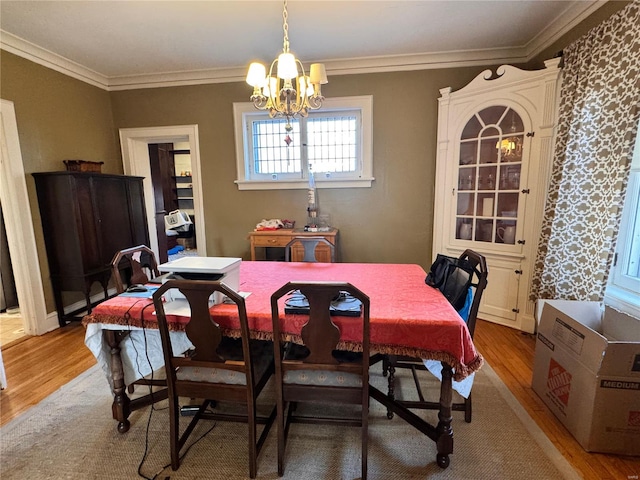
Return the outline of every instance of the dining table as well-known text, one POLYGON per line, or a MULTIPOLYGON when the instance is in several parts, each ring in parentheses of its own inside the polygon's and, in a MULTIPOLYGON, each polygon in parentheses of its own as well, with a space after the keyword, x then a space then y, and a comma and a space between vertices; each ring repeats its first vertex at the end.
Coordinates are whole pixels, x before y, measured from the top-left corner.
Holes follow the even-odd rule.
MULTIPOLYGON (((370 396, 435 442, 437 449, 437 463, 445 469, 449 464, 449 454, 453 453, 452 404, 452 380, 462 380, 481 368, 484 359, 476 350, 466 324, 440 291, 425 284, 426 271, 416 264, 277 262, 242 261, 239 267, 239 292, 244 296, 251 338, 273 340, 270 299, 273 292, 290 281, 333 281, 351 283, 370 297, 370 334, 371 364, 381 360, 385 354, 409 356, 440 361, 442 365, 438 421, 435 427, 397 402, 393 397, 370 385, 370 396)), ((86 329, 85 344, 92 351, 110 383, 113 393, 112 416, 118 423, 118 432, 126 432, 130 425, 128 418, 131 412, 166 397, 166 391, 154 392, 151 397, 129 398, 126 388, 137 381, 151 376, 165 364, 151 293, 153 286, 148 292, 118 295, 97 305, 82 321, 86 329)), ((174 352, 185 352, 192 347, 184 330, 189 320, 189 313, 175 300, 165 305, 174 352)), ((237 307, 223 302, 210 306, 211 318, 220 325, 224 335, 237 338, 241 335, 237 307)), ((355 323, 349 316, 332 316, 334 323, 340 328, 341 338, 338 348, 356 352, 362 349, 355 323)), ((308 317, 298 314, 286 314, 282 320, 283 333, 288 341, 301 342, 300 332, 308 317)), ((152 379, 159 385, 163 380, 152 379)))

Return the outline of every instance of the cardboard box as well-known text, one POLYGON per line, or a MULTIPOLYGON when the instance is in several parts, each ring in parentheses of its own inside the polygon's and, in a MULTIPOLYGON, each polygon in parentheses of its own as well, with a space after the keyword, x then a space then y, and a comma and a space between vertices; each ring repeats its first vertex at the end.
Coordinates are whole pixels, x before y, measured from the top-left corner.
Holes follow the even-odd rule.
POLYGON ((544 302, 537 335, 532 386, 534 390, 583 447, 587 451, 633 455, 640 455, 640 320, 608 307, 603 310, 600 302, 549 300, 544 302))
MULTIPOLYGON (((234 291, 239 292, 239 283, 241 258, 229 257, 207 257, 185 256, 173 261, 162 264, 158 266, 159 272, 181 275, 185 278, 219 280, 234 291)), ((213 304, 223 303, 224 297, 220 292, 215 292, 213 304)), ((172 289, 172 299, 181 298, 185 298, 176 289, 172 289)))

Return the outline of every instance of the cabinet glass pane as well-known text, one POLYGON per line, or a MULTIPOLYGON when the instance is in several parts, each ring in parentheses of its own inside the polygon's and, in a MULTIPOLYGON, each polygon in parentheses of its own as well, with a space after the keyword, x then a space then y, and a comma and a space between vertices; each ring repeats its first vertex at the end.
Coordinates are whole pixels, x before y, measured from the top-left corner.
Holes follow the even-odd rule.
POLYGON ((496 220, 495 242, 505 244, 515 244, 516 224, 516 220, 496 220))
POLYGON ((496 186, 497 171, 497 167, 493 166, 487 167, 480 167, 478 171, 478 190, 494 190, 496 186))
POLYGON ((476 168, 461 168, 459 172, 459 179, 458 190, 474 190, 476 183, 476 168))
POLYGON ((494 163, 498 163, 498 157, 499 151, 496 147, 496 137, 493 137, 489 139, 483 139, 481 143, 480 150, 480 164, 494 163))
POLYGON ((476 221, 475 235, 474 237, 475 241, 486 242, 493 242, 493 220, 482 220, 480 219, 476 221))
POLYGON ((521 164, 502 164, 500 167, 500 173, 499 190, 518 190, 520 187, 520 176, 521 164))
POLYGON ((497 217, 502 217, 513 218, 517 216, 518 206, 518 200, 519 196, 518 193, 498 193, 497 217))
POLYGON ((473 237, 473 225, 471 220, 469 219, 458 218, 456 221, 456 238, 464 240, 471 240, 473 237))
POLYGON ((496 143, 496 147, 498 148, 501 162, 522 162, 522 147, 524 139, 523 135, 515 136, 504 137, 496 143))
POLYGON ((457 215, 472 215, 474 210, 474 193, 459 193, 458 196, 457 211, 457 215))
POLYGON ((524 132, 524 126, 521 117, 514 111, 510 109, 504 117, 500 123, 500 127, 503 132, 507 135, 522 133, 524 132))
POLYGON ((460 148, 460 154, 459 165, 468 165, 475 164, 477 160, 477 142, 475 139, 471 142, 465 142, 461 143, 460 148))
POLYGON ((497 124, 504 116, 507 107, 503 106, 491 106, 480 111, 478 114, 482 122, 486 125, 493 125, 497 124))
POLYGON ((475 116, 473 116, 464 127, 461 137, 462 140, 469 139, 474 139, 478 137, 481 130, 483 126, 475 116))
POLYGON ((478 194, 478 203, 476 212, 476 216, 481 217, 495 217, 495 196, 493 193, 489 194, 485 193, 480 193, 482 194, 478 194))

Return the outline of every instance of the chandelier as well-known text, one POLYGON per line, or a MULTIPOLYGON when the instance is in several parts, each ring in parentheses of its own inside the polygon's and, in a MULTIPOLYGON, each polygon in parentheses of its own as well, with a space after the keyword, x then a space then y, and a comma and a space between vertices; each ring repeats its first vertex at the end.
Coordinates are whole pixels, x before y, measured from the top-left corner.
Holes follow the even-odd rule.
POLYGON ((271 118, 280 117, 285 117, 287 121, 285 129, 291 132, 290 120, 298 116, 306 117, 309 110, 314 110, 320 108, 324 99, 321 92, 321 85, 328 83, 324 65, 319 63, 312 64, 307 77, 302 63, 289 51, 287 0, 284 0, 283 19, 283 29, 284 33, 283 52, 271 64, 268 75, 264 65, 257 62, 251 63, 246 80, 249 85, 253 86, 253 93, 250 99, 258 110, 267 110, 271 118))

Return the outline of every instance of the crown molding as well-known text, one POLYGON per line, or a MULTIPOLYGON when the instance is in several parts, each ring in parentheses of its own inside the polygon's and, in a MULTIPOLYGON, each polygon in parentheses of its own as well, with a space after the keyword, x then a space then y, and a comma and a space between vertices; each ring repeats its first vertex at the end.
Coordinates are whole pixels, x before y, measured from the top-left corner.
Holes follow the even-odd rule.
MULTIPOLYGON (((477 66, 526 63, 607 2, 607 0, 575 2, 560 16, 524 46, 509 48, 444 52, 331 60, 325 60, 325 65, 329 75, 343 75, 477 66)), ((246 69, 242 67, 211 69, 191 71, 108 77, 5 31, 0 30, 0 48, 41 65, 108 91, 113 91, 234 82, 245 81, 246 69)))
POLYGON ((600 8, 606 4, 609 0, 596 0, 592 1, 583 1, 572 4, 565 12, 537 34, 525 47, 528 59, 531 59, 558 40, 566 33, 572 29, 600 8))
POLYGON ((25 40, 10 33, 0 29, 0 49, 4 50, 56 71, 103 89, 109 90, 109 78, 68 59, 25 40))

